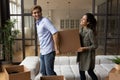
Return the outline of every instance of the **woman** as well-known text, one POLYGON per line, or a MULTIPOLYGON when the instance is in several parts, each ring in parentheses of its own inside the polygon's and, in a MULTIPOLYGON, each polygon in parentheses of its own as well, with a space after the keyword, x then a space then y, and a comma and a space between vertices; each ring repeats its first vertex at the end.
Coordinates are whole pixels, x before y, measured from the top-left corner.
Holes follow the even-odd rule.
POLYGON ((78 50, 77 61, 79 64, 79 68, 80 76, 81 80, 86 80, 85 72, 86 70, 92 79, 93 80, 98 80, 98 79, 94 72, 95 62, 95 49, 97 48, 96 35, 96 20, 92 14, 90 13, 86 13, 82 18, 80 22, 81 27, 80 30, 80 36, 81 46, 78 50))

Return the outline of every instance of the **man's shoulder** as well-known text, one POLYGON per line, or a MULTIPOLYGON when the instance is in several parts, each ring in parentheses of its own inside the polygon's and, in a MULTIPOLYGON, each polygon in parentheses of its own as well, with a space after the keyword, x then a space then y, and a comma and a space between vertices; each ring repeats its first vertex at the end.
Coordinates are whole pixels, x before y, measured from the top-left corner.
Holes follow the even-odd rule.
POLYGON ((50 20, 46 17, 42 17, 44 18, 41 20, 45 21, 49 21, 50 20))

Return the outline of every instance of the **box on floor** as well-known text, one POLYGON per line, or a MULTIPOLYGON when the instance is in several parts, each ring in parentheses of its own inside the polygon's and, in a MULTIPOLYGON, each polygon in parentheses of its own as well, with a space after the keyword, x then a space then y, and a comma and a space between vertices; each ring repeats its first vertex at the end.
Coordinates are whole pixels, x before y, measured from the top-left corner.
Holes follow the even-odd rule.
POLYGON ((6 80, 30 80, 30 72, 27 68, 22 65, 12 65, 14 66, 5 67, 4 71, 5 69, 5 72, 6 80))
POLYGON ((120 78, 120 70, 116 70, 114 67, 109 73, 109 80, 119 80, 120 78))
POLYGON ((62 76, 44 76, 40 77, 40 80, 64 80, 64 76, 60 75, 62 76))

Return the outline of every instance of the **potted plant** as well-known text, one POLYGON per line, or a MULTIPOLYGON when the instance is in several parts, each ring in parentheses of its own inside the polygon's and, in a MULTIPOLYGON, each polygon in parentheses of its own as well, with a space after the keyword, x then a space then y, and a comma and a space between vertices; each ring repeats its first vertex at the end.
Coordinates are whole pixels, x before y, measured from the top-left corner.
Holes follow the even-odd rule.
POLYGON ((15 39, 17 36, 19 32, 19 30, 16 30, 14 27, 14 25, 16 22, 15 18, 14 20, 7 20, 3 27, 2 28, 3 37, 2 41, 3 47, 3 54, 5 55, 5 59, 9 60, 7 61, 12 61, 13 48, 12 48, 15 41, 15 39))
POLYGON ((110 59, 112 62, 116 64, 115 67, 116 70, 120 70, 120 57, 115 56, 117 57, 110 59))

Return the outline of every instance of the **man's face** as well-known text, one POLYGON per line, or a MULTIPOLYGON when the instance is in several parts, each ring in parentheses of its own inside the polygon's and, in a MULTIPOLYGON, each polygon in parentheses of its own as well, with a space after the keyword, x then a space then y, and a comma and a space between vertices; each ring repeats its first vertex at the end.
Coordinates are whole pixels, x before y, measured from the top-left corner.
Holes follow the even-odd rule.
POLYGON ((42 14, 40 10, 38 9, 36 9, 32 11, 32 16, 37 20, 41 18, 42 16, 42 14))

